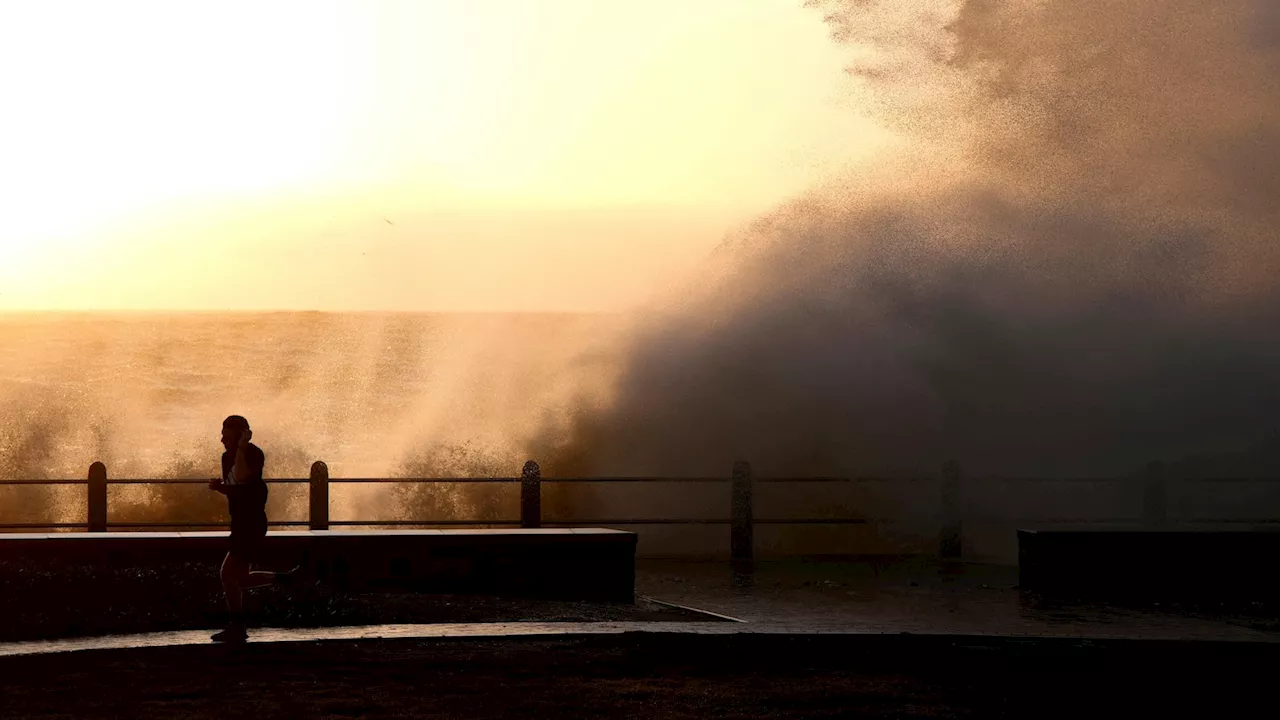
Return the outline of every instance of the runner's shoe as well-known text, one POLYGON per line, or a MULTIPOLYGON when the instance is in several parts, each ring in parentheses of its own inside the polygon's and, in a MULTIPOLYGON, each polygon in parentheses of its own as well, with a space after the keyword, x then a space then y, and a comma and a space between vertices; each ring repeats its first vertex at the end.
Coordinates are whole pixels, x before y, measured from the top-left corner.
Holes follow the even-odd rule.
POLYGON ((211 640, 215 642, 224 642, 229 643, 244 642, 247 638, 247 632, 243 626, 233 625, 211 636, 211 640))

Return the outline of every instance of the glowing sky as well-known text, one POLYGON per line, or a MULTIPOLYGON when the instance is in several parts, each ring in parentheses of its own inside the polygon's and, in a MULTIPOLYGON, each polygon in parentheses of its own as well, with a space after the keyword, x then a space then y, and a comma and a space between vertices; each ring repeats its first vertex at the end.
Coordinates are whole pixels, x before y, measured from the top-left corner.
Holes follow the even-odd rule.
POLYGON ((727 229, 875 150, 887 137, 849 107, 844 50, 830 41, 820 15, 795 0, 463 0, 247 2, 40 1, 0 4, 0 309, 612 310, 638 302, 713 246, 727 229))

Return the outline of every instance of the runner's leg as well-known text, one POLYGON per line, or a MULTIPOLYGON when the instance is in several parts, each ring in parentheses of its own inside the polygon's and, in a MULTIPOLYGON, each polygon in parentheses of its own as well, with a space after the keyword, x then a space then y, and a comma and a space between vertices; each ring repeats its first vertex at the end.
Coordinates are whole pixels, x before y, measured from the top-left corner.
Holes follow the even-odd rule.
POLYGON ((245 579, 241 583, 241 588, 245 590, 271 585, 276 582, 277 572, 259 571, 247 572, 245 579))
POLYGON ((242 590, 248 574, 248 564, 229 551, 221 566, 220 575, 223 586, 228 611, 233 620, 241 619, 243 611, 243 601, 242 590))

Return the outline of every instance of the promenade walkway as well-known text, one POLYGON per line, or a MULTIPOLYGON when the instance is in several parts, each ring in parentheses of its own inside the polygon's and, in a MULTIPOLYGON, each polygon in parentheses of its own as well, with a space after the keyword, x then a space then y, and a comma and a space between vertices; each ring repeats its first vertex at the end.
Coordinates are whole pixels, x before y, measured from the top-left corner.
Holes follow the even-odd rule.
MULTIPOLYGON (((648 598, 713 613, 705 622, 514 622, 415 624, 289 629, 262 628, 253 632, 251 642, 291 642, 395 638, 484 637, 629 633, 739 634, 743 633, 884 635, 897 634, 1003 638, 1053 638, 1087 640, 1170 640, 1280 643, 1280 633, 1252 628, 1240 623, 1157 610, 1144 611, 1097 605, 1050 605, 1018 590, 1016 568, 968 565, 945 570, 929 560, 878 566, 862 563, 757 563, 752 574, 735 573, 727 563, 641 561, 637 570, 637 592, 648 598)), ((103 649, 208 644, 208 631, 173 632, 0 644, 0 656, 103 649)))
POLYGON ((637 574, 637 592, 649 597, 739 618, 749 625, 812 632, 891 633, 1183 640, 1220 640, 1280 642, 1280 633, 1254 629, 1243 624, 1157 609, 1137 610, 1097 603, 1069 604, 1048 602, 1018 588, 1017 567, 982 565, 940 566, 935 560, 924 559, 875 566, 869 563, 809 562, 760 562, 751 574, 734 573, 727 563, 647 562, 637 574))

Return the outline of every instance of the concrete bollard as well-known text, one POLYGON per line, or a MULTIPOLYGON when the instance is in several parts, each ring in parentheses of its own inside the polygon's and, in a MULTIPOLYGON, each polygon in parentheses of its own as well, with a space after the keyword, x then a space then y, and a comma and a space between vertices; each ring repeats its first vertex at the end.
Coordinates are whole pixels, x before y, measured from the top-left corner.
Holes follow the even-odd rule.
POLYGON ((962 537, 961 499, 963 478, 959 465, 954 460, 944 464, 942 473, 940 508, 939 557, 945 560, 960 560, 963 554, 962 537))
POLYGON ((1148 464, 1144 478, 1143 507, 1143 526, 1149 528, 1156 529, 1166 527, 1168 523, 1168 494, 1166 473, 1164 464, 1154 460, 1148 464))
POLYGON ((329 474, 327 466, 323 461, 315 461, 312 466, 310 473, 309 496, 309 530, 329 530, 329 474))
POLYGON ((87 518, 88 532, 107 532, 107 468, 102 462, 94 462, 89 469, 87 495, 87 518))
POLYGON ((754 556, 753 511, 753 484, 750 462, 738 461, 733 465, 731 501, 731 558, 736 563, 752 563, 754 556))
POLYGON ((523 465, 521 480, 521 528, 539 528, 541 524, 540 468, 537 462, 530 460, 523 465))

